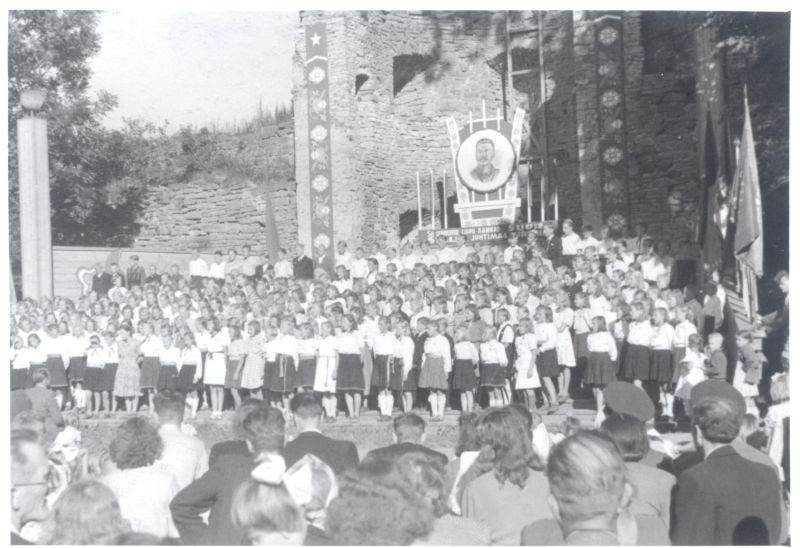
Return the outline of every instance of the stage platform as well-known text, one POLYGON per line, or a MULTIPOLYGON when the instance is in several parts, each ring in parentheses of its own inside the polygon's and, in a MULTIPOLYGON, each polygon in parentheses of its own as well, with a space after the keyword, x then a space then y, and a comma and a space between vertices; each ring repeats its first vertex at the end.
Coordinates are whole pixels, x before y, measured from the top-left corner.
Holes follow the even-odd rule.
MULTIPOLYGON (((323 433, 335 438, 353 441, 357 446, 361 457, 372 449, 392 443, 392 422, 388 420, 381 420, 377 412, 370 410, 363 413, 358 421, 353 421, 341 414, 334 423, 323 422, 321 429, 323 433)), ((428 421, 425 444, 449 456, 453 454, 458 435, 458 418, 461 411, 447 410, 442 422, 431 422, 427 411, 421 408, 414 411, 428 421)), ((125 419, 136 415, 148 417, 153 417, 151 412, 141 411, 136 414, 124 414, 111 418, 80 418, 80 424, 84 446, 95 452, 106 448, 117 426, 125 419)), ((215 443, 232 438, 230 422, 233 416, 233 411, 224 411, 222 419, 210 419, 210 411, 199 411, 197 418, 186 421, 195 428, 208 449, 215 443)), ((580 400, 561 405, 558 411, 551 415, 542 415, 545 424, 549 431, 554 432, 558 430, 567 416, 574 416, 587 428, 592 427, 595 414, 594 402, 590 400, 580 400)), ((683 433, 671 433, 666 436, 677 443, 690 441, 690 435, 683 433)), ((293 422, 288 420, 288 438, 294 437, 295 433, 293 422)), ((394 417, 400 413, 395 411, 394 417)))

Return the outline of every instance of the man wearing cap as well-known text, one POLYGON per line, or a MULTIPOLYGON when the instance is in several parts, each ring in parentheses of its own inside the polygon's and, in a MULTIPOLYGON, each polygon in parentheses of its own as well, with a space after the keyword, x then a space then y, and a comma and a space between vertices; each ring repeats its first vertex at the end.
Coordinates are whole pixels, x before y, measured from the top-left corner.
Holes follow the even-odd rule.
POLYGON ((129 289, 135 286, 143 286, 146 276, 146 270, 139 263, 139 257, 135 255, 130 256, 131 265, 128 269, 127 274, 127 280, 129 289))
MULTIPOLYGON (((653 428, 652 422, 655 416, 655 408, 651 399, 643 389, 627 382, 615 381, 608 384, 603 392, 605 403, 605 415, 618 414, 635 418, 646 425, 650 449, 639 462, 642 464, 668 470, 672 459, 676 457, 678 453, 674 446, 669 440, 663 439, 659 433, 653 428)), ((604 415, 600 414, 598 418, 602 419, 604 415)), ((600 423, 595 425, 600 428, 600 423)))
POLYGON ((766 466, 752 462, 741 456, 731 445, 738 435, 742 424, 745 406, 742 396, 725 381, 709 380, 694 386, 691 395, 692 434, 696 446, 704 456, 704 461, 682 472, 678 478, 672 536, 673 545, 686 545, 778 544, 781 534, 781 518, 780 483, 773 470, 766 466))

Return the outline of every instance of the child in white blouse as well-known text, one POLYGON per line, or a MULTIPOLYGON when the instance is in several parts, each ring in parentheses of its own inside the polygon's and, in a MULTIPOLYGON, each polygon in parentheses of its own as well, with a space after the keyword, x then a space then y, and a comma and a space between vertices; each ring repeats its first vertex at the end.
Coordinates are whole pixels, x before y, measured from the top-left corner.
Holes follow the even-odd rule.
MULTIPOLYGON (((410 335, 410 328, 408 322, 400 321, 396 325, 394 330, 395 332, 396 344, 394 356, 395 362, 395 366, 397 366, 397 360, 402 360, 401 378, 399 384, 400 390, 402 394, 403 413, 412 411, 413 407, 413 398, 417 387, 416 382, 414 364, 414 354, 415 346, 414 341, 410 335)), ((393 388, 398 388, 395 384, 393 388)))
POLYGON ((460 394, 461 405, 462 413, 471 413, 474 406, 474 391, 477 385, 477 380, 475 372, 479 362, 478 348, 473 343, 469 341, 468 333, 468 329, 462 325, 457 328, 455 332, 454 359, 453 389, 460 394))
POLYGON ((382 315, 378 321, 378 333, 373 337, 372 346, 374 357, 374 364, 372 374, 372 385, 377 392, 378 408, 381 417, 391 417, 394 404, 394 399, 390 389, 391 369, 391 364, 394 354, 394 345, 395 339, 394 335, 390 330, 390 322, 388 317, 382 315))
POLYGON ((452 369, 452 363, 450 345, 449 341, 440 333, 440 328, 437 322, 431 321, 428 326, 429 337, 425 340, 424 347, 425 352, 419 384, 420 388, 430 388, 430 394, 428 400, 431 406, 431 421, 443 421, 446 399, 447 377, 452 369))
POLYGON ((490 326, 485 330, 484 341, 480 346, 481 384, 489 390, 489 407, 499 407, 503 405, 503 401, 502 392, 505 386, 506 376, 506 369, 508 362, 505 346, 497 340, 497 330, 494 326, 490 326))
POLYGON ((320 336, 315 342, 317 358, 314 386, 314 391, 322 394, 322 403, 326 416, 326 421, 335 423, 337 411, 336 378, 338 356, 336 339, 333 335, 333 327, 330 321, 323 321, 320 325, 320 336))
POLYGON ((592 319, 592 330, 587 339, 587 347, 589 354, 588 363, 583 380, 585 384, 591 386, 596 403, 598 417, 603 414, 604 404, 603 390, 605 386, 616 379, 616 362, 618 355, 616 342, 611 334, 607 330, 605 318, 601 316, 597 316, 592 319))

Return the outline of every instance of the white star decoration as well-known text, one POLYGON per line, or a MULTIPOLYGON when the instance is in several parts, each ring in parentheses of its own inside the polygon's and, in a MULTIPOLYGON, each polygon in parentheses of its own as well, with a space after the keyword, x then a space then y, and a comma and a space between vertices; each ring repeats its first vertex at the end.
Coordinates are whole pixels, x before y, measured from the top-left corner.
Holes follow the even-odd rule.
POLYGON ((312 45, 317 46, 321 45, 320 44, 321 36, 319 36, 315 31, 315 34, 311 37, 312 45))

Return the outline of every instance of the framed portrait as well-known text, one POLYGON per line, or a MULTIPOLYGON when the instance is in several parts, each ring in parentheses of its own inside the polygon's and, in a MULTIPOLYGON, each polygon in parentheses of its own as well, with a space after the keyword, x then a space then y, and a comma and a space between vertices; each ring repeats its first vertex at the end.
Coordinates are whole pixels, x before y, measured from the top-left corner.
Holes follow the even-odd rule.
POLYGON ((513 172, 516 162, 516 154, 510 140, 499 131, 492 129, 482 129, 473 133, 461 143, 456 156, 456 164, 459 176, 464 185, 474 191, 484 193, 493 192, 507 183, 513 172))

